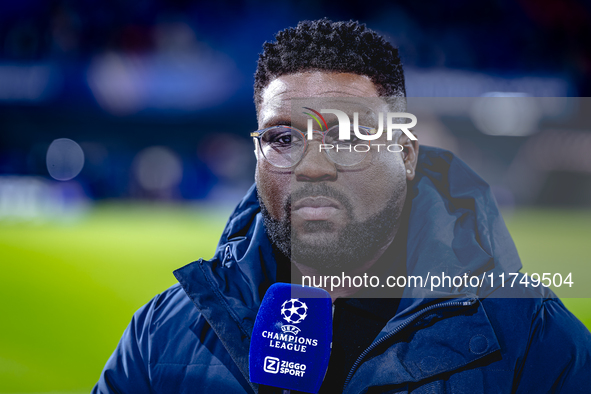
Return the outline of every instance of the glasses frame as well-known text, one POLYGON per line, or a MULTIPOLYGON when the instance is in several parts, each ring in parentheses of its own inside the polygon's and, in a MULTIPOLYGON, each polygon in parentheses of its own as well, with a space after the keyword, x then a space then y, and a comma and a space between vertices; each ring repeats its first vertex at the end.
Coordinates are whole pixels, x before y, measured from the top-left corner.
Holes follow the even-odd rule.
MULTIPOLYGON (((308 147, 308 140, 303 132, 295 127, 284 125, 278 125, 258 130, 250 133, 250 137, 255 138, 258 142, 257 146, 263 156, 270 164, 277 168, 290 168, 294 167, 301 162, 307 151, 308 147), (302 135, 304 142, 304 149, 299 159, 291 165, 283 167, 275 165, 275 164, 268 160, 263 151, 261 141, 262 136, 268 131, 279 127, 292 129, 298 132, 302 135)), ((337 163, 328 153, 325 149, 324 153, 334 164, 343 167, 351 167, 357 165, 362 162, 370 151, 370 149, 367 151, 358 153, 366 153, 360 161, 351 165, 337 163)), ((325 139, 328 132, 340 126, 336 125, 325 131, 317 130, 312 129, 313 133, 318 133, 322 135, 322 144, 325 144, 325 139)), ((362 126, 357 126, 361 129, 365 129, 371 134, 375 133, 375 129, 370 127, 362 126)), ((371 148, 371 141, 368 140, 369 144, 371 148)))

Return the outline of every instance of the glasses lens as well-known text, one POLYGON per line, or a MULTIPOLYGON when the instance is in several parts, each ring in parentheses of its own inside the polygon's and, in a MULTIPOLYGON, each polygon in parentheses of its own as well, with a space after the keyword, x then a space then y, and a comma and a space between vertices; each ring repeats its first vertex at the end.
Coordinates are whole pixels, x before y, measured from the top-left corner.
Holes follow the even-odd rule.
POLYGON ((260 139, 262 152, 266 159, 273 165, 277 167, 286 168, 290 167, 297 163, 301 158, 305 149, 305 142, 304 137, 299 130, 286 126, 278 126, 267 130, 260 139))
MULTIPOLYGON (((334 147, 325 151, 335 163, 344 166, 351 166, 360 163, 367 155, 370 150, 370 141, 363 140, 358 137, 351 126, 350 139, 339 139, 339 127, 335 126, 328 130, 325 139, 325 144, 329 144, 334 147)), ((359 127, 359 133, 363 135, 369 135, 368 129, 359 127)))

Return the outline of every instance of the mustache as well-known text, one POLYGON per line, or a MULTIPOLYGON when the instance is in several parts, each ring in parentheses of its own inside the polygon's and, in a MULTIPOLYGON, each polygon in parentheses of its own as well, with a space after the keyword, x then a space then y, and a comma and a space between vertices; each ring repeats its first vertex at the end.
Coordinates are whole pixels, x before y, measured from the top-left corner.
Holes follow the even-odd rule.
POLYGON ((310 182, 305 184, 297 190, 289 194, 284 205, 284 210, 290 217, 292 206, 292 202, 307 197, 313 197, 324 196, 335 200, 342 204, 350 216, 353 210, 352 204, 347 196, 343 193, 333 188, 326 183, 314 183, 310 182))

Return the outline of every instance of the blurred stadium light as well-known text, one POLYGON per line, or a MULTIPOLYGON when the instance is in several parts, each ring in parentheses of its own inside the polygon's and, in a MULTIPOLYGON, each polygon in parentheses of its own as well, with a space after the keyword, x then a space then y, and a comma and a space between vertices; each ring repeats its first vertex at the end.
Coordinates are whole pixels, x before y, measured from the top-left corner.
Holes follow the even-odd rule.
POLYGON ((181 160, 174 152, 167 148, 157 146, 147 148, 138 153, 134 161, 134 173, 139 184, 146 191, 169 197, 173 195, 173 189, 177 187, 182 180, 183 172, 181 160))
POLYGON ((80 218, 86 211, 88 207, 88 200, 79 184, 75 182, 60 182, 50 181, 44 178, 27 176, 0 176, 0 222, 18 223, 23 221, 36 223, 48 221, 67 222, 80 218))
POLYGON ((527 99, 527 95, 523 93, 501 92, 486 93, 485 97, 478 98, 474 101, 470 113, 471 118, 480 131, 486 134, 496 136, 526 136, 535 133, 538 129, 538 125, 542 115, 535 99, 527 99), (494 99, 500 97, 504 99, 494 99))
POLYGON ((84 165, 84 152, 78 143, 70 139, 65 138, 61 138, 53 141, 48 148, 46 157, 47 169, 51 177, 60 181, 66 181, 75 178, 81 171, 84 165))
POLYGON ((206 47, 185 52, 163 52, 145 55, 124 54, 114 52, 96 55, 88 71, 88 83, 99 105, 108 112, 118 115, 127 115, 136 113, 146 109, 172 111, 176 110, 191 111, 207 108, 223 103, 237 90, 240 77, 231 59, 206 47))

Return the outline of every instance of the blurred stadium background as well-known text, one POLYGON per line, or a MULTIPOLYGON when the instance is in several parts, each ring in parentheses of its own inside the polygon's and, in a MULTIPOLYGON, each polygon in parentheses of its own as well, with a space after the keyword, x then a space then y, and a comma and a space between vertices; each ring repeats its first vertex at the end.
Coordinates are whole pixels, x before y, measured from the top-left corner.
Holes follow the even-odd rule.
MULTIPOLYGON (((521 106, 497 108, 496 119, 508 120, 496 129, 476 113, 424 118, 423 143, 444 147, 457 153, 492 185, 527 271, 556 272, 558 266, 588 266, 591 253, 591 134, 584 116, 590 103, 574 98, 591 94, 591 6, 578 0, 497 0, 441 2, 395 1, 387 5, 371 0, 355 6, 325 1, 285 2, 256 1, 236 2, 52 0, 24 0, 0 4, 0 300, 0 393, 89 392, 134 311, 156 294, 176 283, 171 271, 200 257, 211 257, 228 214, 253 181, 254 157, 247 133, 256 129, 252 91, 255 63, 264 41, 271 39, 274 33, 303 19, 361 20, 399 46, 405 67, 408 97, 549 97, 521 106), (527 125, 510 123, 516 112, 530 120, 527 125)), ((572 311, 591 328, 591 299, 565 299, 572 311)))

